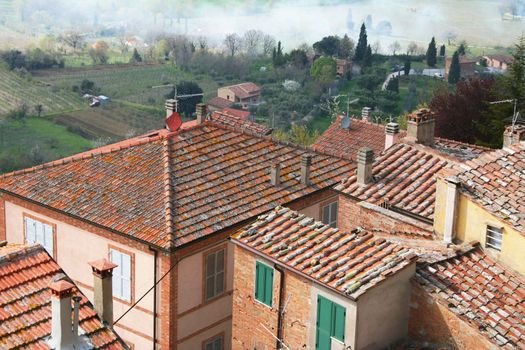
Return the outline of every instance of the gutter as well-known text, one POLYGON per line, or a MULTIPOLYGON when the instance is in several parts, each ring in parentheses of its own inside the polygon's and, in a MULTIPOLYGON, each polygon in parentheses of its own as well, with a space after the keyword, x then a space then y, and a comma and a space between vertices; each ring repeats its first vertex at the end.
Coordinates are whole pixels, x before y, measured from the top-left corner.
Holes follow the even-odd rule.
POLYGON ((285 279, 284 270, 278 265, 274 263, 274 267, 280 274, 279 298, 278 313, 277 332, 276 349, 282 349, 284 344, 283 333, 284 306, 285 279))

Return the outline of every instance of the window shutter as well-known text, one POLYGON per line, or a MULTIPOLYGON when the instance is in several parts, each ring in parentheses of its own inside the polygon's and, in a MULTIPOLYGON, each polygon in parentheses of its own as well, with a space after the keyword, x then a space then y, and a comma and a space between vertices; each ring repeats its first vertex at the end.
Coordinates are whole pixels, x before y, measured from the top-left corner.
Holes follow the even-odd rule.
POLYGON ((49 255, 53 256, 54 254, 53 230, 53 227, 49 225, 43 225, 44 229, 44 239, 43 243, 44 247, 49 254, 49 255))
POLYGON ((35 221, 36 240, 36 242, 42 245, 44 245, 44 228, 42 223, 35 221))
POLYGON ((112 283, 113 295, 117 297, 121 297, 122 295, 122 280, 121 275, 122 277, 122 263, 121 261, 119 252, 116 251, 111 249, 110 252, 110 260, 114 263, 118 265, 114 270, 113 273, 112 283))
POLYGON ((122 271, 122 296, 124 300, 131 301, 131 258, 129 255, 121 253, 122 265, 123 266, 122 271))
POLYGON ((35 222, 35 221, 30 218, 25 218, 26 226, 26 242, 29 243, 35 243, 36 241, 35 222))
POLYGON ((256 269, 255 288, 255 296, 256 300, 261 300, 261 295, 260 291, 262 283, 261 282, 261 264, 258 262, 256 262, 256 269))
POLYGON ((325 224, 329 224, 330 222, 330 206, 328 205, 323 207, 323 213, 322 222, 325 224))
POLYGON ((265 266, 266 270, 265 277, 265 301, 264 301, 268 306, 272 306, 273 290, 273 276, 274 272, 273 268, 265 266))
POLYGON ((345 322, 345 316, 346 312, 345 308, 339 305, 334 303, 333 305, 334 307, 334 323, 332 331, 332 336, 337 339, 343 342, 344 342, 345 322))

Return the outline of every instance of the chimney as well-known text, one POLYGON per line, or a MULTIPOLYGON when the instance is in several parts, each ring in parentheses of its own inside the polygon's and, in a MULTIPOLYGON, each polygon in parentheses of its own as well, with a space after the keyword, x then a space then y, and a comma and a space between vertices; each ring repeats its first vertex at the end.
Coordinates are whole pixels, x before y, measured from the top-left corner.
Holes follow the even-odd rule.
POLYGON ((79 319, 79 314, 80 302, 82 298, 79 296, 74 296, 73 299, 74 306, 73 309, 73 327, 72 329, 73 335, 78 335, 79 319))
POLYGON ((281 171, 280 163, 275 163, 271 165, 270 173, 270 177, 271 183, 273 186, 278 187, 281 185, 280 173, 281 171))
POLYGON ((385 150, 389 148, 398 142, 399 136, 399 125, 400 124, 391 122, 386 125, 385 132, 385 150))
POLYGON ((197 124, 201 124, 204 122, 205 122, 207 115, 207 108, 206 104, 202 103, 198 103, 196 106, 197 124))
POLYGON ((374 156, 373 154, 373 150, 367 147, 364 147, 359 149, 357 156, 357 183, 361 185, 365 185, 371 182, 373 173, 373 160, 374 156))
POLYGON ((525 140, 525 125, 519 125, 509 126, 505 129, 503 136, 503 147, 507 147, 525 140))
POLYGON ((370 119, 371 108, 369 107, 363 107, 362 112, 362 120, 365 121, 369 121, 370 119))
POLYGON ((94 279, 94 307, 99 316, 108 326, 112 327, 113 323, 113 311, 112 288, 112 270, 119 265, 117 265, 105 259, 100 259, 100 260, 89 262, 89 264, 92 268, 94 279))
POLYGON ((459 191, 460 182, 458 178, 454 176, 445 179, 447 186, 446 198, 445 209, 445 220, 444 227, 443 238, 446 243, 451 243, 454 237, 457 212, 458 197, 459 191))
POLYGON ((169 99, 165 101, 166 114, 166 118, 170 117, 172 114, 172 113, 177 111, 177 100, 175 99, 169 99))
POLYGON ((312 155, 308 154, 303 154, 301 157, 301 183, 308 185, 310 184, 310 173, 311 169, 312 155))
POLYGON ((434 146, 434 136, 435 122, 433 113, 428 109, 424 108, 416 111, 411 114, 407 116, 407 139, 417 143, 423 144, 429 146, 434 146))
POLYGON ((72 321, 71 316, 72 312, 71 301, 71 296, 73 291, 74 285, 64 280, 59 280, 50 284, 51 296, 52 324, 51 337, 49 341, 52 348, 56 350, 66 349, 77 342, 78 335, 73 333, 72 321))

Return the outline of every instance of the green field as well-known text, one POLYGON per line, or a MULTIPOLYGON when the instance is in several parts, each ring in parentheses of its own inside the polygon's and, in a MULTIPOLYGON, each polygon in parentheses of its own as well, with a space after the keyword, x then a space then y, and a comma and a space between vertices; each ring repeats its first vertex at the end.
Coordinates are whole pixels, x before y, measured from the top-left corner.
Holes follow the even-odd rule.
POLYGON ((24 102, 30 109, 32 114, 34 106, 40 104, 43 106, 43 113, 48 114, 79 109, 85 107, 85 102, 75 93, 44 84, 40 82, 23 78, 0 65, 0 115, 4 114, 9 111, 16 108, 24 102))

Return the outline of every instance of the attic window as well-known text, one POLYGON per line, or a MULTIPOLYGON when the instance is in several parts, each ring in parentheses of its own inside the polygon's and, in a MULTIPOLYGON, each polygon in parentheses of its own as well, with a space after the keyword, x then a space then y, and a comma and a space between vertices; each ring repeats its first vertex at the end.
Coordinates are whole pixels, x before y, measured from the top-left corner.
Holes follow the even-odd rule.
POLYGON ((486 247, 501 251, 502 243, 502 231, 503 231, 501 227, 491 226, 492 225, 487 225, 486 234, 486 247))

